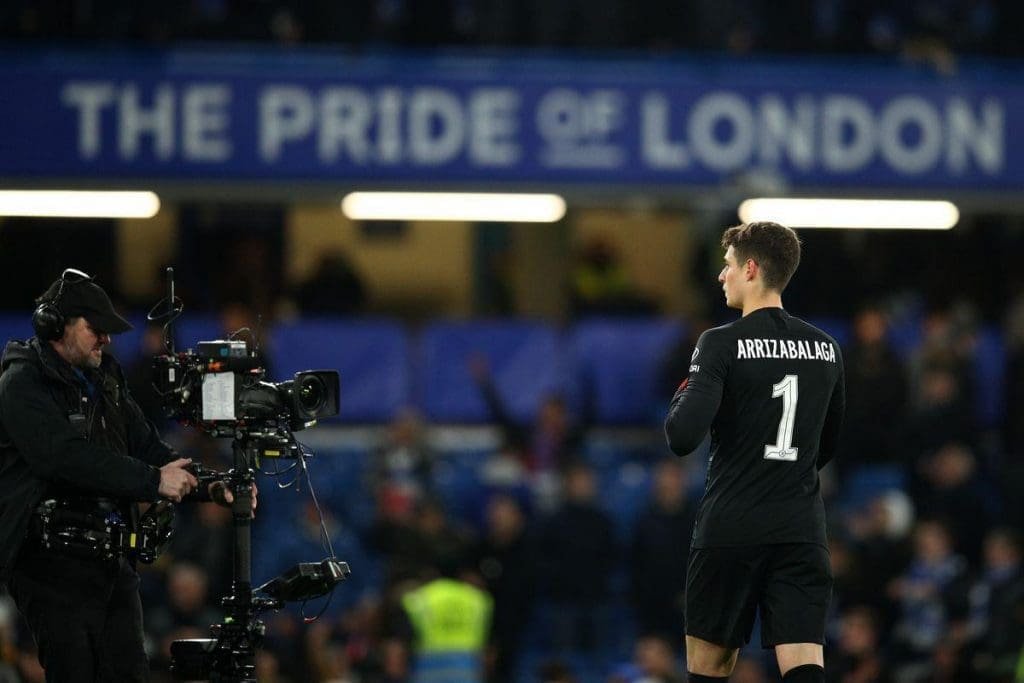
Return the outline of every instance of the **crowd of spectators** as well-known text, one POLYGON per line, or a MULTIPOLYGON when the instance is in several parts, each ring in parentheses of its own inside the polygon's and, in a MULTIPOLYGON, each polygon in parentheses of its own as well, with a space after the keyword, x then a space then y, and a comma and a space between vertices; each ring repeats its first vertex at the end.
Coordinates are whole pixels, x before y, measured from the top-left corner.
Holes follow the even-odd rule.
MULTIPOLYGON (((430 434, 438 431, 410 408, 379 429, 360 457, 358 488, 325 496, 321 506, 338 557, 352 561, 355 572, 317 622, 307 625, 295 609, 267 615, 268 639, 258 659, 260 681, 408 681, 417 647, 401 597, 436 572, 486 592, 494 604, 484 661, 492 681, 685 681, 682 641, 686 551, 702 481, 705 450, 681 461, 668 456, 656 424, 634 426, 622 443, 634 440, 613 476, 636 476, 647 482, 635 510, 607 494, 607 463, 595 461, 590 443, 605 426, 569 413, 556 395, 544 403, 535 422, 521 425, 508 416, 485 362, 473 357, 469 369, 490 409, 497 446, 470 464, 473 486, 456 489, 442 485, 452 452, 430 434), (635 449, 637 430, 645 446, 635 449)), ((824 473, 830 524, 830 547, 836 586, 826 652, 828 681, 1014 681, 1024 645, 1024 508, 1019 497, 1022 402, 1013 384, 1024 359, 1018 302, 1012 302, 1003 335, 1010 370, 1001 421, 985 421, 975 403, 977 331, 971 316, 958 307, 937 309, 921 317, 920 343, 909 353, 891 347, 887 306, 866 304, 854 318, 845 352, 849 408, 842 454, 824 473)), ((201 637, 220 616, 218 598, 229 590, 231 516, 216 506, 189 508, 168 556, 142 574, 146 624, 154 665, 166 670, 168 642, 178 637, 201 637)), ((322 557, 319 509, 308 501, 284 509, 265 486, 260 511, 278 531, 258 538, 254 569, 265 570, 269 554, 279 570, 285 561, 322 557)), ((0 604, 0 652, 11 680, 41 681, 34 654, 9 605, 0 604)), ((756 634, 732 680, 771 681, 774 665, 760 651, 756 634)), ((666 362, 665 385, 677 383, 678 365, 666 362)), ((688 357, 689 334, 671 353, 688 357)))
MULTIPOLYGON (((451 499, 438 490, 439 467, 450 455, 426 437, 432 428, 410 409, 376 432, 379 443, 366 450, 361 489, 344 492, 371 513, 357 518, 344 506, 302 504, 286 518, 288 542, 265 549, 277 556, 311 559, 320 552, 322 511, 342 560, 352 550, 356 575, 318 621, 307 625, 295 610, 268 615, 268 639, 257 660, 260 681, 397 682, 407 680, 416 648, 400 597, 434 570, 488 591, 494 607, 485 659, 490 681, 684 681, 681 632, 686 548, 700 490, 704 452, 683 461, 668 459, 656 425, 644 425, 650 446, 626 471, 649 478, 649 496, 634 515, 602 496, 601 471, 587 458, 587 442, 601 425, 571 414, 557 395, 545 402, 534 424, 515 424, 506 414, 482 364, 472 369, 501 437, 501 446, 478 463, 473 501, 451 499)), ((962 308, 936 308, 922 319, 922 341, 913 354, 903 357, 887 341, 888 310, 882 303, 862 307, 853 319, 853 339, 845 350, 848 406, 842 452, 826 472, 835 590, 826 654, 828 681, 1003 681, 1017 678, 1024 638, 1024 406, 1024 295, 1009 305, 1002 337, 1007 353, 1004 400, 998 424, 985 424, 976 405, 976 323, 962 308)), ((11 0, 0 5, 0 41, 177 45, 184 41, 251 42, 355 48, 448 46, 668 50, 753 53, 919 56, 947 68, 956 55, 1022 57, 1024 44, 1016 34, 1024 6, 1011 0, 914 0, 898 3, 852 0, 720 1, 616 0, 369 0, 346 2, 195 0, 184 3, 139 3, 128 0, 11 0)), ((221 614, 218 598, 230 589, 231 515, 215 505, 186 510, 170 552, 142 576, 147 635, 158 681, 165 674, 170 640, 203 636, 221 614)), ((364 309, 369 295, 352 266, 339 257, 325 259, 310 282, 293 293, 301 311, 341 315, 364 309), (342 288, 345 297, 321 295, 342 288)), ((573 278, 573 311, 582 315, 595 305, 638 305, 603 252, 589 249, 573 278)), ((11 603, 0 595, 0 681, 43 681, 35 653, 11 603)), ((772 665, 756 647, 745 651, 732 681, 770 681, 772 665)), ((695 337, 686 337, 666 360, 666 394, 681 380, 695 337)))
POLYGON ((436 47, 440 46, 625 48, 784 53, 917 54, 949 53, 1020 56, 1024 50, 1014 31, 1023 15, 1019 4, 1010 0, 914 0, 900 3, 852 0, 786 0, 781 2, 685 0, 571 0, 514 2, 507 0, 366 0, 347 2, 276 0, 238 2, 231 0, 192 0, 186 3, 137 3, 126 0, 12 0, 0 8, 0 39, 55 41, 116 41, 164 44, 181 41, 263 41, 289 45, 306 43, 372 47, 436 47))

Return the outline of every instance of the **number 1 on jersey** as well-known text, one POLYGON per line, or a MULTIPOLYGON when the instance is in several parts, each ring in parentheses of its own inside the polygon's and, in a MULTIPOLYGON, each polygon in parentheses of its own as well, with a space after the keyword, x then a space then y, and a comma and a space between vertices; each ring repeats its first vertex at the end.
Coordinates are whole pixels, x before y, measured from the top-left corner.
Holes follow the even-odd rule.
POLYGON ((764 450, 764 459, 787 461, 797 461, 798 449, 792 445, 796 411, 798 399, 798 375, 786 375, 781 381, 773 385, 772 398, 782 398, 783 404, 782 414, 778 429, 776 444, 766 444, 764 450))

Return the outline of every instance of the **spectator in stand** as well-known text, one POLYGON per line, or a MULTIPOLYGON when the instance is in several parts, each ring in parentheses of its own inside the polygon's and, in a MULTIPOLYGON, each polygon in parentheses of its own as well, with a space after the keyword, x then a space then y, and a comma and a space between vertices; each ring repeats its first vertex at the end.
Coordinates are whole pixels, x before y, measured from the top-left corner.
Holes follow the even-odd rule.
POLYGON ((911 395, 918 402, 927 397, 927 374, 936 369, 944 369, 954 374, 955 385, 959 388, 958 398, 963 400, 969 414, 973 414, 974 376, 972 361, 977 341, 977 327, 976 314, 972 305, 966 302, 958 302, 953 304, 934 306, 925 313, 922 323, 922 341, 912 354, 910 361, 911 395))
MULTIPOLYGON (((285 675, 282 671, 281 661, 277 655, 264 649, 261 649, 256 652, 255 661, 255 679, 262 683, 294 683, 294 679, 285 675)), ((351 680, 339 679, 330 679, 332 683, 351 683, 351 680)))
POLYGON ((741 653, 737 660, 736 665, 729 679, 730 683, 768 683, 769 680, 765 670, 765 667, 760 658, 753 656, 745 655, 741 653))
POLYGON ((665 637, 654 635, 640 636, 634 646, 632 663, 619 667, 609 678, 608 683, 684 683, 687 677, 681 670, 670 640, 665 637))
POLYGON ((632 281, 618 251, 617 245, 607 236, 599 236, 590 239, 580 247, 572 272, 571 287, 571 306, 574 316, 652 314, 656 309, 654 303, 640 293, 632 281))
POLYGON ((584 463, 573 463, 564 473, 564 498, 558 510, 541 522, 540 541, 541 572, 551 606, 551 646, 556 653, 583 652, 595 654, 607 645, 607 603, 610 598, 610 576, 618 554, 614 544, 614 527, 611 518, 597 505, 597 483, 595 473, 584 463))
POLYGON ((836 460, 842 472, 866 464, 899 462, 903 456, 901 434, 905 418, 907 391, 906 371, 903 364, 886 339, 888 324, 885 312, 875 304, 860 308, 853 321, 853 341, 843 352, 846 371, 846 388, 847 404, 843 435, 836 460))
POLYGON ((400 599, 406 621, 406 641, 412 657, 412 683, 429 683, 443 681, 453 683, 484 683, 486 650, 492 623, 493 600, 461 566, 446 563, 453 558, 445 558, 425 570, 420 583, 405 592, 400 599))
POLYGON ((333 624, 329 621, 319 620, 308 627, 303 635, 307 661, 316 681, 329 681, 333 683, 351 683, 356 680, 353 676, 352 669, 344 643, 334 637, 333 624))
POLYGON ((984 564, 967 592, 964 602, 965 612, 951 630, 955 637, 965 645, 966 658, 973 673, 972 679, 980 681, 1012 680, 1020 659, 1024 635, 1024 560, 1020 534, 1014 530, 1004 527, 998 527, 987 533, 984 540, 984 564))
POLYGON ((180 511, 184 518, 171 541, 169 553, 173 559, 188 562, 202 569, 208 578, 209 582, 210 594, 218 598, 230 592, 233 575, 232 554, 234 546, 234 532, 231 509, 220 506, 198 506, 193 510, 180 511))
POLYGON ((422 560, 424 564, 423 569, 430 567, 451 568, 461 570, 471 565, 472 549, 476 543, 472 533, 451 519, 442 501, 436 498, 429 498, 416 505, 414 515, 414 525, 419 537, 417 545, 425 551, 422 560))
POLYGON ((972 451, 959 443, 952 442, 944 445, 933 455, 923 462, 923 484, 915 494, 915 506, 921 518, 942 519, 951 534, 955 550, 962 555, 972 564, 980 562, 983 536, 977 530, 989 528, 996 512, 992 507, 992 496, 983 485, 977 473, 976 459, 972 451))
POLYGON ((826 659, 826 683, 887 683, 891 680, 880 648, 882 639, 877 615, 869 606, 854 606, 842 613, 839 640, 826 659))
POLYGON ((932 654, 942 642, 948 626, 949 602, 966 578, 967 564, 963 557, 955 553, 949 530, 939 521, 924 520, 918 523, 914 531, 913 554, 910 564, 902 574, 890 582, 888 592, 900 605, 901 616, 894 632, 895 660, 898 670, 894 671, 894 677, 912 680, 929 675, 935 665, 931 660, 932 654))
POLYGON ((381 581, 385 590, 407 581, 412 580, 419 576, 426 550, 421 547, 421 537, 415 527, 414 518, 415 506, 411 500, 388 489, 374 491, 376 503, 375 517, 366 535, 365 543, 368 549, 381 559, 381 581))
POLYGON ((907 421, 907 442, 908 457, 913 466, 909 469, 912 478, 918 474, 921 461, 946 443, 955 442, 972 445, 977 438, 977 427, 973 415, 974 407, 963 385, 962 374, 949 364, 937 362, 922 369, 913 407, 907 421))
POLYGON ((440 566, 461 569, 470 564, 475 540, 471 533, 452 522, 442 502, 434 498, 427 498, 413 505, 408 499, 385 490, 379 493, 377 516, 369 530, 366 542, 367 547, 383 559, 383 587, 387 590, 418 580, 431 568, 440 566))
POLYGON ((1005 392, 1005 411, 1002 424, 1002 443, 1004 450, 1002 481, 1003 498, 1007 504, 1007 519, 1019 530, 1024 531, 1024 498, 1017 493, 1024 489, 1024 283, 1021 283, 1019 292, 1010 306, 1003 329, 1007 352, 1007 364, 1004 382, 1005 392))
POLYGON ((373 453, 370 472, 372 491, 387 489, 390 494, 407 497, 412 505, 417 503, 432 493, 432 482, 433 470, 437 455, 426 439, 426 432, 421 416, 415 408, 405 406, 388 426, 384 440, 373 453))
POLYGON ((148 323, 143 331, 139 349, 131 349, 133 360, 125 369, 125 377, 133 397, 145 416, 162 432, 170 427, 171 423, 164 409, 163 403, 154 386, 154 357, 168 353, 164 342, 165 332, 162 324, 148 323))
MULTIPOLYGON (((857 602, 869 606, 878 611, 884 632, 888 632, 890 625, 898 618, 898 604, 895 599, 887 594, 887 585, 906 568, 911 559, 907 543, 914 521, 913 507, 906 493, 891 490, 871 500, 863 510, 856 513, 846 522, 853 565, 842 577, 836 576, 840 586, 853 584, 859 588, 852 596, 857 602)), ((844 593, 836 591, 838 607, 843 608, 844 593)))
POLYGON ((682 642, 685 635, 685 595, 688 548, 680 539, 688 539, 692 536, 697 507, 696 501, 688 498, 688 477, 683 463, 676 458, 663 460, 655 465, 651 503, 635 522, 629 566, 632 572, 632 591, 638 626, 641 633, 658 634, 672 638, 673 642, 682 642))
POLYGON ((268 347, 270 339, 268 332, 268 322, 256 309, 238 300, 225 303, 218 312, 219 321, 224 338, 243 340, 247 342, 249 352, 255 354, 266 373, 267 379, 276 381, 269 359, 268 347))
POLYGON ((578 683, 578 679, 574 674, 571 668, 562 661, 554 659, 545 662, 539 666, 536 675, 540 683, 578 683))
POLYGON ((761 22, 757 9, 758 3, 747 0, 728 0, 724 3, 713 0, 691 0, 692 14, 694 19, 696 48, 720 52, 727 51, 733 54, 747 54, 759 46, 759 29, 761 22))
POLYGON ((584 436, 584 425, 573 421, 562 396, 553 394, 544 398, 538 410, 537 417, 532 425, 524 425, 517 422, 511 417, 495 384, 486 358, 480 353, 470 357, 469 369, 479 388, 493 418, 501 427, 505 446, 518 453, 526 468, 535 473, 549 473, 561 470, 577 456, 584 436))
POLYGON ((20 683, 20 678, 17 673, 16 666, 19 654, 16 641, 17 621, 17 607, 5 590, 0 590, 0 683, 20 683))
POLYGON ((513 496, 498 494, 491 499, 487 506, 486 527, 476 550, 475 568, 481 577, 494 602, 489 679, 495 683, 505 683, 514 679, 522 642, 532 610, 537 581, 536 569, 541 559, 538 555, 535 543, 528 530, 526 512, 513 496))
POLYGON ((221 621, 221 612, 211 607, 208 590, 208 577, 200 567, 186 562, 177 562, 167 571, 167 602, 147 611, 146 617, 147 631, 155 637, 158 650, 154 655, 154 665, 161 669, 170 662, 170 645, 173 640, 208 637, 210 625, 221 621))
POLYGON ((296 304, 304 315, 350 315, 364 312, 367 304, 367 290, 363 278, 346 253, 342 251, 331 251, 321 256, 311 276, 299 284, 295 293, 296 304))
POLYGON ((640 637, 636 644, 634 659, 643 675, 642 681, 646 683, 682 683, 685 679, 670 640, 665 637, 650 635, 640 637))

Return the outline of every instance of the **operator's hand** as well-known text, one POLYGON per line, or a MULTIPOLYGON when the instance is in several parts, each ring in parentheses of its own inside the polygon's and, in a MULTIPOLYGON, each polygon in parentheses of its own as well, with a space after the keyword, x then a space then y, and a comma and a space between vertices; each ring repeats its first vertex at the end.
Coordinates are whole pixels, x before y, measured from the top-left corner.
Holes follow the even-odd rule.
POLYGON ((165 465, 160 468, 160 479, 158 491, 159 495, 175 502, 180 502, 182 498, 192 492, 198 484, 197 478, 184 468, 191 463, 191 459, 185 458, 180 458, 165 465))
MULTIPOLYGON (((230 488, 225 481, 214 481, 209 486, 209 492, 211 500, 224 507, 230 507, 234 500, 234 495, 230 488)), ((251 503, 252 515, 254 518, 257 504, 258 489, 254 481, 251 486, 251 503)))

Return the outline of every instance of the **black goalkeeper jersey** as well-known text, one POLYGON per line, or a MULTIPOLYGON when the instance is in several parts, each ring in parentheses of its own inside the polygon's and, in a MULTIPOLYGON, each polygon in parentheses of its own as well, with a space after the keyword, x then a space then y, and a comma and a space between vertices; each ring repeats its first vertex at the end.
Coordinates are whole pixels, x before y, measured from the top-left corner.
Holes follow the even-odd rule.
POLYGON ((835 453, 845 403, 843 364, 838 344, 826 333, 778 308, 759 309, 730 324, 708 330, 700 338, 692 358, 689 374, 672 399, 664 428, 671 451, 681 456, 693 452, 711 429, 711 453, 705 490, 694 531, 693 548, 783 543, 827 543, 824 509, 817 472, 835 453))

